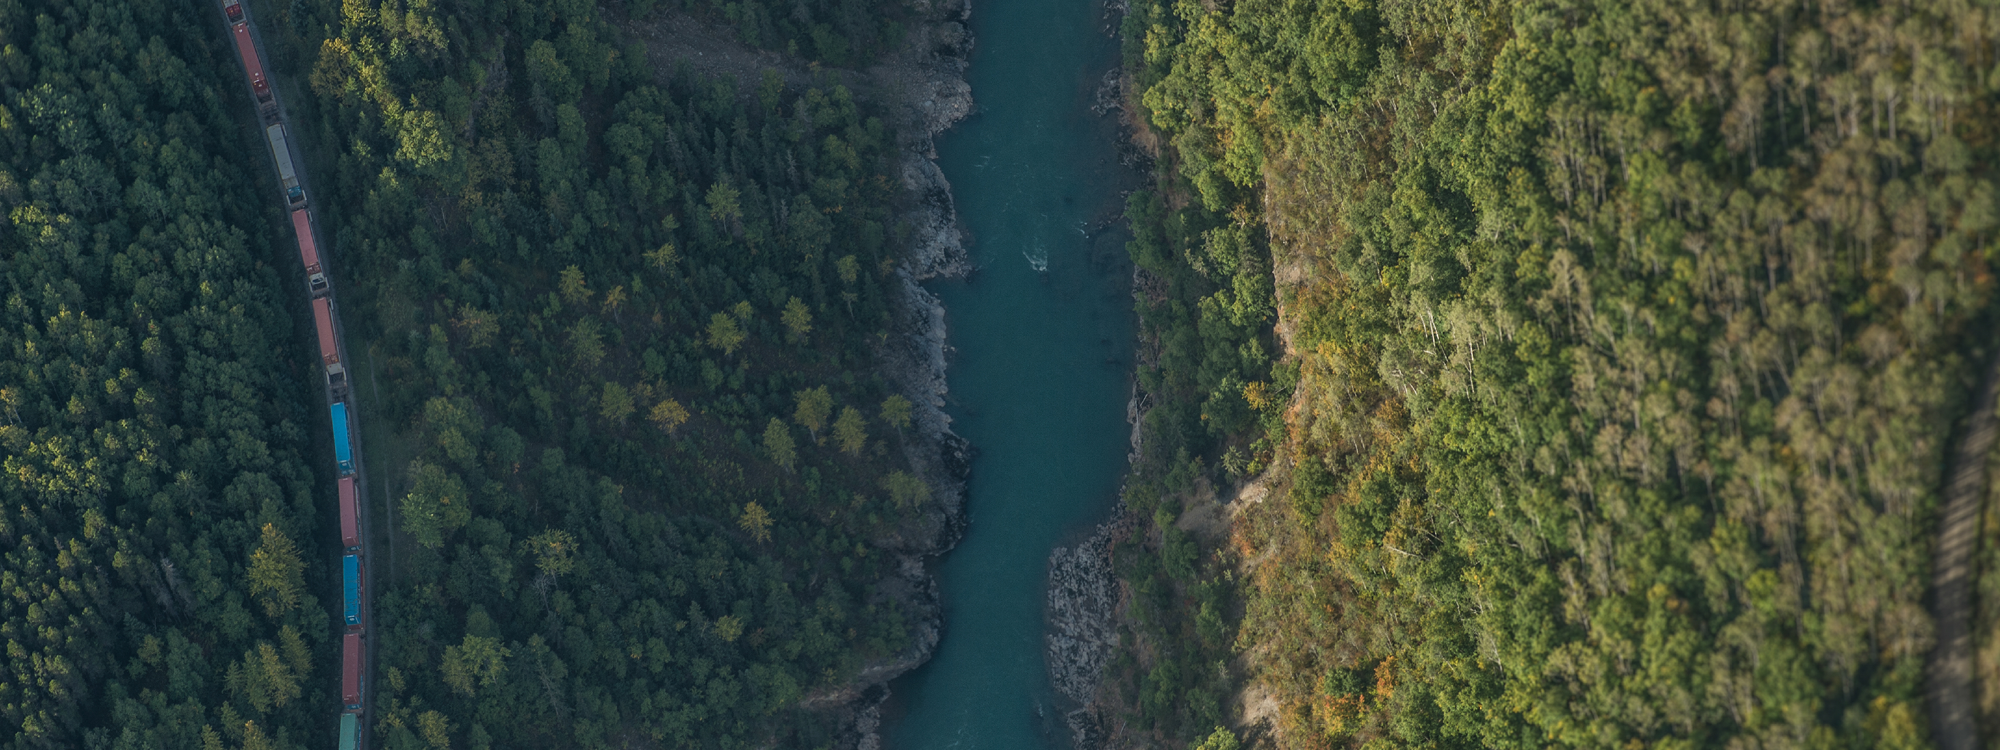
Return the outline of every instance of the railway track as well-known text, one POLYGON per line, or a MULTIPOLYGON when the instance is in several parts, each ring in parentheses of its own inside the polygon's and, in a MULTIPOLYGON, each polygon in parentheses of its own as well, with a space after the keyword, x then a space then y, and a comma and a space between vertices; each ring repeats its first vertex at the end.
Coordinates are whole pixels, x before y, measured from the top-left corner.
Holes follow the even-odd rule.
POLYGON ((368 510, 358 499, 366 496, 367 478, 356 428, 357 397, 350 385, 343 332, 311 202, 310 187, 277 90, 269 80, 260 36, 242 0, 220 0, 217 6, 256 107, 263 144, 270 154, 282 204, 288 214, 301 264, 297 280, 304 285, 320 357, 318 362, 334 444, 333 467, 339 508, 342 592, 340 652, 340 699, 337 726, 340 750, 356 750, 365 746, 365 698, 372 671, 374 644, 367 631, 370 624, 368 510))

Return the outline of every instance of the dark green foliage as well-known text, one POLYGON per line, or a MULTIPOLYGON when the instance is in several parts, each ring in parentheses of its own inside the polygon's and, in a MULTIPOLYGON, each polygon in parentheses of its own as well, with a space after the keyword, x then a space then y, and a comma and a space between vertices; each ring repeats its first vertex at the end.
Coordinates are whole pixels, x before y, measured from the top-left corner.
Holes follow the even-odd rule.
MULTIPOLYGON (((1716 6, 1645 2, 1357 3, 1245 0, 1230 4, 1136 2, 1125 24, 1127 61, 1164 151, 1160 198, 1134 202, 1135 258, 1159 278, 1225 266, 1235 241, 1215 234, 1213 215, 1269 240, 1288 353, 1270 383, 1263 435, 1237 463, 1276 467, 1263 477, 1277 501, 1248 504, 1235 524, 1249 674, 1276 699, 1275 737, 1282 747, 1921 747, 1926 741, 1919 681, 1931 631, 1924 605, 1935 494, 1949 431, 1989 328, 1996 231, 1996 17, 1982 4, 1716 6)), ((1146 604, 1159 575, 1137 563, 1126 569, 1144 642, 1162 645, 1129 696, 1132 713, 1190 745, 1214 725, 1196 717, 1205 687, 1166 668, 1194 610, 1146 604), (1162 717, 1168 675, 1188 685, 1174 716, 1162 717)), ((1147 424, 1172 436, 1193 434, 1190 412, 1215 396, 1156 373, 1141 380, 1162 402, 1147 424)), ((1161 361, 1229 362, 1200 326, 1146 318, 1161 361)), ((1142 313, 1220 296, 1170 286, 1140 300, 1142 313)))
POLYGON ((862 68, 904 41, 905 29, 913 15, 907 3, 882 0, 797 0, 787 3, 752 0, 629 0, 624 4, 633 17, 643 19, 658 11, 689 13, 730 28, 743 44, 777 51, 829 67, 862 68))
POLYGON ((333 590, 328 557, 299 553, 292 543, 322 540, 316 487, 333 469, 306 437, 326 429, 324 413, 304 408, 316 391, 310 355, 295 344, 286 290, 298 284, 273 268, 296 267, 289 244, 273 242, 265 220, 278 218, 273 181, 247 178, 241 164, 267 164, 241 114, 248 104, 239 69, 223 47, 219 12, 203 2, 0 2, 0 201, 9 225, 0 235, 0 622, 0 748, 201 748, 205 731, 237 747, 260 736, 285 749, 320 742, 331 726, 331 622, 314 593, 333 590))
POLYGON ((891 394, 870 368, 894 288, 893 136, 841 87, 745 92, 729 82, 655 73, 586 2, 416 4, 372 19, 327 3, 283 11, 317 18, 333 35, 285 38, 306 97, 293 111, 314 150, 320 212, 332 230, 349 334, 369 341, 365 393, 410 454, 370 465, 390 483, 398 545, 375 628, 382 652, 372 704, 386 748, 419 747, 435 734, 466 747, 815 746, 830 740, 824 720, 797 707, 804 695, 845 685, 866 664, 908 646, 904 613, 874 590, 895 559, 883 546, 920 530, 923 489, 901 466, 900 434, 864 417, 891 394), (846 429, 794 430, 795 393, 823 393, 846 429))

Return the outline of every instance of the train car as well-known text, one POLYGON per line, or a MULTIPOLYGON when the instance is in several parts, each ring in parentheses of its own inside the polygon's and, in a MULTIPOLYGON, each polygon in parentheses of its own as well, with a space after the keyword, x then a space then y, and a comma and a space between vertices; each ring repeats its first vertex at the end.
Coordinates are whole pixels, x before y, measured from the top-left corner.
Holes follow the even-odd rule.
POLYGON ((361 627, 362 570, 359 555, 347 553, 342 560, 343 595, 344 606, 343 611, 345 624, 351 629, 361 627))
POLYGON ((355 477, 340 477, 338 482, 339 508, 343 549, 359 553, 360 541, 358 534, 358 507, 356 494, 355 477))
POLYGON ((333 326, 333 315, 330 298, 321 297, 311 300, 319 347, 328 387, 337 399, 347 393, 347 381, 343 364, 340 359, 338 349, 338 341, 333 326))
MULTIPOLYGON (((232 20, 232 38, 241 63, 249 79, 261 116, 267 120, 275 118, 277 114, 276 102, 265 73, 260 57, 250 33, 247 22, 232 20)), ((239 6, 238 13, 242 12, 239 6)))
POLYGON ((360 633, 350 632, 345 635, 343 641, 343 665, 342 686, 343 706, 350 711, 357 711, 361 709, 362 692, 361 668, 364 657, 364 650, 360 633))
POLYGON ((233 24, 237 22, 245 21, 244 10, 241 5, 240 0, 223 0, 222 5, 229 22, 233 24))
POLYGON ((312 296, 318 297, 326 294, 329 287, 327 279, 323 271, 317 251, 308 211, 300 209, 291 211, 292 223, 294 227, 301 257, 307 276, 312 296))
POLYGON ((340 476, 352 476, 355 472, 349 441, 349 432, 346 406, 344 402, 335 402, 330 406, 334 435, 335 456, 340 476))
POLYGON ((358 732, 358 713, 349 712, 341 714, 338 750, 357 750, 358 732))
POLYGON ((297 176, 289 150, 286 131, 282 123, 269 125, 266 130, 268 144, 276 161, 282 189, 291 208, 304 208, 307 204, 307 199, 297 176))

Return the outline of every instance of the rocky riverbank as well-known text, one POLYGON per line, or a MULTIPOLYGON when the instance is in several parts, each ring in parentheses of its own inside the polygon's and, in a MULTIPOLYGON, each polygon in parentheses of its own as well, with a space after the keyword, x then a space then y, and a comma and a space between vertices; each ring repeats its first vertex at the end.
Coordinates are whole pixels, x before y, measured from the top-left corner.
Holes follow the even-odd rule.
MULTIPOLYGON (((1046 656, 1053 686, 1066 702, 1064 720, 1071 733, 1072 750, 1096 750, 1111 741, 1111 732, 1103 723, 1105 704, 1100 695, 1107 665, 1117 650, 1119 622, 1125 592, 1113 569, 1111 549, 1138 529, 1137 521, 1121 501, 1108 521, 1075 547, 1055 549, 1050 556, 1046 656)), ((1091 112, 1100 117, 1118 117, 1126 134, 1115 142, 1121 165, 1137 171, 1152 163, 1151 154, 1144 148, 1134 119, 1133 92, 1128 73, 1116 66, 1103 74, 1092 99, 1091 112)), ((1152 396, 1134 384, 1127 405, 1127 420, 1130 425, 1128 463, 1136 464, 1142 455, 1144 417, 1153 405, 1152 396)), ((1107 0, 1104 5, 1103 32, 1115 36, 1127 9, 1123 0, 1107 0)), ((1134 291, 1146 286, 1142 271, 1134 267, 1132 281, 1134 291)), ((1143 359, 1146 348, 1142 342, 1134 354, 1143 359)), ((1123 223, 1122 214, 1110 223, 1123 223)))
POLYGON ((902 291, 891 332, 877 352, 882 369, 913 403, 914 439, 903 444, 914 471, 932 487, 931 512, 877 544, 898 556, 897 574, 878 585, 876 595, 897 603, 912 622, 914 640, 908 649, 892 658, 866 666, 832 703, 848 713, 842 746, 866 750, 879 749, 880 705, 888 696, 888 682, 929 660, 941 637, 943 622, 937 584, 926 563, 956 545, 965 524, 964 497, 970 454, 966 442, 951 430, 951 418, 944 413, 948 346, 943 305, 920 281, 963 276, 971 271, 949 182, 935 163, 934 138, 973 112, 970 88, 962 76, 973 42, 965 26, 971 10, 968 0, 920 0, 912 5, 923 17, 901 52, 869 70, 855 86, 865 99, 887 110, 899 133, 903 161, 898 170, 904 194, 902 216, 911 229, 911 246, 897 273, 902 291))
POLYGON ((911 0, 914 13, 904 47, 864 70, 809 67, 799 60, 738 44, 731 30, 682 14, 660 12, 648 20, 625 22, 662 71, 682 66, 736 82, 743 97, 751 97, 766 71, 776 71, 789 87, 842 85, 896 130, 902 158, 895 171, 903 189, 899 210, 911 231, 908 253, 896 272, 902 289, 889 335, 875 351, 879 367, 913 403, 913 429, 902 445, 914 470, 933 490, 927 513, 872 542, 898 560, 895 571, 874 586, 875 601, 895 603, 910 621, 913 642, 901 653, 867 664, 848 684, 806 696, 801 707, 826 713, 843 728, 839 747, 869 750, 879 747, 880 703, 888 697, 887 683, 930 659, 942 633, 941 601, 927 562, 955 546, 964 526, 964 487, 970 459, 968 444, 951 430, 951 418, 944 413, 948 347, 943 306, 919 282, 966 275, 970 269, 950 185, 935 162, 934 138, 972 113, 971 91, 963 75, 973 41, 965 25, 972 11, 968 0, 911 0))
POLYGON ((1116 616, 1121 590, 1112 567, 1111 546, 1131 531, 1131 517, 1121 505, 1111 519, 1100 525, 1092 535, 1074 547, 1057 547, 1051 554, 1049 568, 1046 656, 1053 684, 1065 702, 1063 715, 1075 748, 1091 748, 1101 744, 1103 733, 1094 699, 1106 667, 1117 646, 1116 616))
POLYGON ((971 89, 962 76, 973 42, 964 24, 971 14, 969 0, 920 0, 911 6, 924 15, 900 52, 866 72, 862 93, 894 119, 902 152, 899 176, 903 190, 901 216, 911 229, 911 247, 896 272, 902 291, 890 335, 876 353, 882 368, 914 404, 915 439, 904 444, 913 469, 933 487, 933 513, 922 526, 893 539, 881 540, 884 546, 908 555, 927 556, 943 553, 956 543, 963 521, 964 481, 969 462, 968 447, 950 428, 951 418, 944 413, 948 352, 944 309, 936 296, 919 286, 922 281, 963 276, 971 271, 949 182, 935 163, 934 138, 972 113, 971 89))

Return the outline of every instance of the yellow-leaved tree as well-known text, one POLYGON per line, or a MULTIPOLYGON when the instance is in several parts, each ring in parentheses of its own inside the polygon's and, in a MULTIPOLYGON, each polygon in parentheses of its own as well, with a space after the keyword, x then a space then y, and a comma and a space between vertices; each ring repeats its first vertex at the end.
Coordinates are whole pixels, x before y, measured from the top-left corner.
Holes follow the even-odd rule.
POLYGON ((710 346, 722 351, 725 356, 733 355, 746 339, 747 335, 738 324, 736 318, 724 313, 715 313, 711 318, 707 331, 708 342, 710 346))
POLYGON ((797 297, 791 297, 781 315, 781 319, 788 330, 790 340, 796 344, 804 344, 807 340, 807 336, 813 330, 811 310, 797 297))
POLYGON ((505 661, 512 652, 503 646, 498 638, 467 634, 459 645, 450 646, 445 649, 441 667, 443 681, 455 691, 466 696, 474 696, 476 687, 491 687, 505 674, 505 661))
POLYGON ((913 410, 913 403, 900 394, 893 394, 886 398, 880 406, 880 416, 884 422, 899 431, 908 427, 911 422, 913 410))
POLYGON ((769 530, 772 524, 772 520, 768 512, 757 502, 751 501, 745 505, 739 520, 739 527, 760 543, 767 542, 770 538, 769 530))
POLYGON ((304 566, 295 544, 275 525, 267 523, 263 526, 260 546, 252 553, 247 575, 251 593, 257 597, 269 616, 278 617, 296 607, 304 588, 302 575, 304 566))
POLYGON ((834 426, 835 437, 842 450, 852 455, 859 455, 867 443, 865 420, 860 411, 852 407, 844 407, 834 426))
POLYGON ((686 408, 675 399, 668 398, 661 401, 651 409, 648 419, 658 427, 671 434, 675 431, 690 418, 690 414, 686 408))
POLYGON ((826 421, 831 414, 832 400, 829 392, 825 386, 798 391, 795 395, 796 405, 794 419, 807 428, 816 443, 820 442, 817 433, 826 426, 826 421))
POLYGON ((450 745, 449 734, 451 727, 450 723, 445 715, 435 710, 430 710, 419 715, 416 722, 419 734, 429 746, 435 750, 449 750, 450 745))

